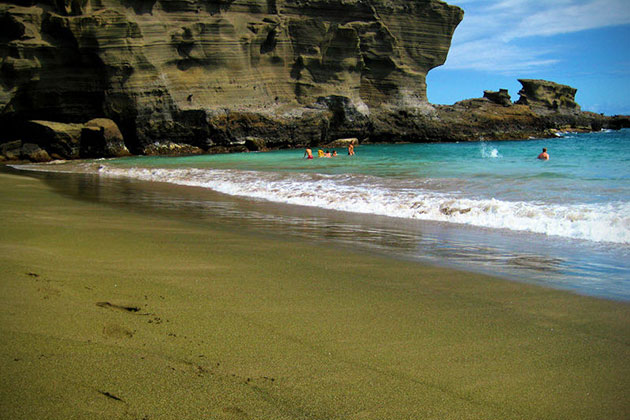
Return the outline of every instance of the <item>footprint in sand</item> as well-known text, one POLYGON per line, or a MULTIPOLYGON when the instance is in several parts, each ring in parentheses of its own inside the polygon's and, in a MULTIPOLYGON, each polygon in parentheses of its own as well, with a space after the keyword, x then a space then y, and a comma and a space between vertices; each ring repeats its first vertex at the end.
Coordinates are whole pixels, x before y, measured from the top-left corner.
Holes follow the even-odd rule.
POLYGON ((42 295, 42 299, 46 300, 53 296, 61 296, 61 290, 51 286, 52 281, 48 279, 44 280, 44 283, 40 282, 43 280, 39 273, 31 272, 27 272, 26 275, 34 279, 40 285, 37 289, 37 292, 42 295))
POLYGON ((133 338, 134 332, 122 326, 115 324, 106 324, 103 329, 103 335, 109 338, 120 339, 133 338))

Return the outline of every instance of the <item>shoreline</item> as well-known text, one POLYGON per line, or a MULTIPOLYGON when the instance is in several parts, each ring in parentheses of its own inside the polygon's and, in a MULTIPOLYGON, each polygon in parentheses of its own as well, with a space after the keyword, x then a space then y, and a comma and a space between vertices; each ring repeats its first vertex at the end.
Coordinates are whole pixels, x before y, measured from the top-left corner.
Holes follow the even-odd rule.
MULTIPOLYGON (((378 206, 365 208, 358 206, 348 209, 347 200, 336 204, 336 188, 328 188, 331 194, 315 193, 318 188, 297 182, 289 185, 278 183, 276 177, 235 173, 231 177, 224 174, 199 173, 196 169, 168 171, 172 164, 203 168, 207 165, 223 169, 232 168, 255 171, 277 165, 287 170, 308 171, 312 168, 326 168, 335 161, 346 167, 344 161, 323 160, 310 163, 291 151, 253 155, 182 158, 124 158, 111 164, 104 160, 76 162, 68 161, 66 165, 40 165, 47 172, 80 172, 84 175, 59 174, 52 176, 36 170, 29 173, 44 179, 59 192, 74 198, 83 197, 92 190, 100 194, 89 199, 111 205, 139 206, 146 211, 169 209, 180 215, 224 223, 236 229, 245 228, 282 238, 286 235, 302 240, 336 244, 403 259, 496 276, 515 281, 545 285, 576 293, 630 302, 628 290, 624 285, 630 267, 626 262, 629 248, 611 243, 561 235, 566 232, 559 228, 552 232, 530 231, 527 224, 503 225, 500 219, 489 213, 489 219, 467 220, 468 212, 458 219, 457 209, 480 207, 484 202, 430 201, 418 210, 413 208, 399 218, 384 214, 378 206), (409 211, 432 211, 439 208, 431 219, 409 217, 409 211), (141 168, 162 167, 164 162, 165 168, 156 173, 141 168), (138 203, 134 198, 135 194, 143 199, 138 203), (455 210, 453 217, 448 213, 451 208, 455 210), (140 170, 124 171, 138 166, 140 170)), ((486 158, 497 158, 498 150, 492 149, 492 157, 484 147, 469 144, 453 146, 464 150, 465 155, 477 153, 486 158)), ((367 145, 361 153, 362 158, 390 153, 396 146, 389 146, 386 151, 374 152, 379 146, 367 145)), ((589 233, 589 225, 578 230, 571 223, 572 233, 589 233)), ((567 228, 566 220, 560 217, 557 226, 567 228)), ((433 149, 418 154, 440 154, 433 149)), ((537 228, 549 221, 537 219, 537 228)), ((559 145, 567 145, 565 140, 553 139, 559 145)), ((550 210, 565 212, 562 206, 550 210)), ((500 205, 510 205, 509 198, 500 205)), ((521 148, 529 146, 511 142, 521 148)), ((344 188, 343 177, 338 185, 344 188)))
POLYGON ((287 237, 280 238, 158 213, 136 212, 61 196, 40 180, 30 177, 0 173, 1 268, 0 272, 3 373, 0 394, 0 417, 11 418, 289 418, 506 418, 624 418, 630 408, 627 398, 630 388, 630 305, 413 262, 399 260, 287 237))
MULTIPOLYGON (((270 139, 256 138, 256 142, 250 141, 244 145, 213 146, 205 149, 190 145, 191 139, 177 143, 171 141, 157 140, 142 151, 130 152, 126 150, 118 154, 96 154, 65 156, 53 153, 48 153, 46 149, 55 143, 55 139, 47 139, 43 145, 21 140, 6 141, 0 140, 0 164, 5 165, 36 163, 53 163, 57 161, 79 161, 89 159, 103 159, 146 156, 175 157, 243 153, 253 153, 292 150, 301 150, 307 148, 346 148, 338 145, 350 141, 355 145, 423 144, 463 143, 526 141, 558 138, 567 134, 617 131, 629 128, 630 122, 625 122, 600 128, 590 128, 579 125, 574 125, 558 128, 531 129, 527 132, 516 128, 512 133, 509 122, 501 131, 481 130, 472 134, 463 128, 472 121, 464 120, 456 123, 462 125, 449 134, 440 133, 433 127, 425 127, 424 131, 403 135, 391 133, 380 133, 377 137, 372 135, 353 137, 358 134, 354 132, 339 134, 338 138, 332 138, 325 142, 300 142, 296 143, 286 142, 275 145, 270 139), (341 138, 345 134, 350 137, 341 138)), ((630 121, 629 116, 607 116, 607 118, 623 118, 630 121)), ((451 107, 456 105, 438 105, 442 107, 451 107)))

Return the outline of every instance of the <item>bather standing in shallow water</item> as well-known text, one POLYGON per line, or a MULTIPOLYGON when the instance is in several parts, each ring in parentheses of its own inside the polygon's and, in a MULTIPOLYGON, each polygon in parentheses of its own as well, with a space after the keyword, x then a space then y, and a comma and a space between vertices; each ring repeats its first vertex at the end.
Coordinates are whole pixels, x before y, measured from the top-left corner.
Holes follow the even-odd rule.
POLYGON ((547 153, 547 149, 545 148, 543 148, 541 153, 538 155, 537 159, 542 160, 549 160, 550 158, 549 154, 547 153))

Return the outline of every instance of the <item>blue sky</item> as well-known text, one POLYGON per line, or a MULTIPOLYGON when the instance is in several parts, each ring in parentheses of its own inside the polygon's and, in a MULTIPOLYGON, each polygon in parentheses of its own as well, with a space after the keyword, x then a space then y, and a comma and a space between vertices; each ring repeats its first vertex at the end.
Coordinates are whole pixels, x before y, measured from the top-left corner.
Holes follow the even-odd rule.
POLYGON ((608 114, 630 114, 630 0, 446 0, 450 4, 460 6, 465 12, 464 19, 455 32, 446 65, 431 70, 427 77, 429 102, 440 104, 451 104, 459 100, 483 96, 483 90, 508 89, 513 101, 519 98, 518 92, 521 87, 518 78, 545 79, 568 85, 578 89, 576 100, 584 110, 608 114))

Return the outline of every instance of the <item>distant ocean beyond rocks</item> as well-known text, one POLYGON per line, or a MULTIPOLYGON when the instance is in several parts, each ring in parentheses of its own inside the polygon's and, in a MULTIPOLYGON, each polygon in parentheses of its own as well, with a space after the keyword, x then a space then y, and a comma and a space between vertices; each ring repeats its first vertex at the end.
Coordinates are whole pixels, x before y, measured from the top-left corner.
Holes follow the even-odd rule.
POLYGON ((575 88, 546 81, 523 79, 519 100, 513 103, 507 90, 486 91, 483 98, 465 100, 449 106, 428 104, 426 93, 426 73, 445 62, 455 28, 464 17, 461 9, 436 0, 413 1, 393 0, 280 0, 188 1, 160 0, 133 2, 123 0, 67 1, 17 1, 0 3, 0 19, 4 29, 0 41, 0 125, 0 160, 47 160, 123 156, 129 154, 187 154, 258 150, 325 145, 341 138, 356 138, 363 142, 421 142, 494 140, 552 136, 555 131, 589 131, 630 126, 630 116, 610 117, 582 111, 575 101, 575 88))

